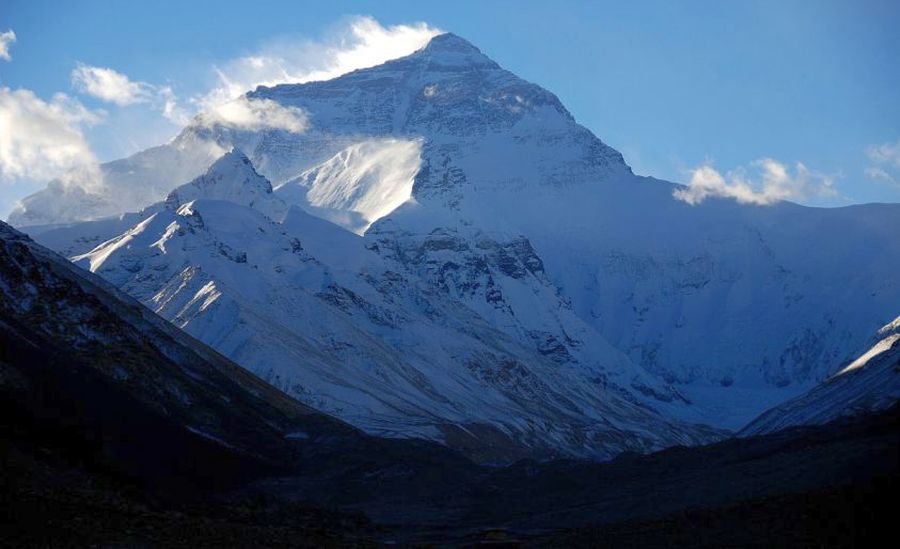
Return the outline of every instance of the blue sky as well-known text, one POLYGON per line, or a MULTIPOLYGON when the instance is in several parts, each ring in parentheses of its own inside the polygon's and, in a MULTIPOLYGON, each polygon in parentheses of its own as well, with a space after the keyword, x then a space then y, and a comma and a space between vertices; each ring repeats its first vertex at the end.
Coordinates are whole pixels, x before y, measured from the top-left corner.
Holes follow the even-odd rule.
MULTIPOLYGON (((900 201, 900 21, 900 1, 850 1, 524 2, 231 2, 53 2, 6 0, 0 14, 0 32, 13 30, 16 41, 5 40, 10 60, 0 59, 0 85, 10 92, 30 89, 7 100, 27 100, 65 114, 99 161, 110 160, 169 139, 180 127, 161 115, 163 87, 179 100, 187 115, 219 82, 213 67, 228 67, 242 57, 292 48, 334 47, 355 16, 371 16, 385 27, 420 22, 465 37, 504 67, 556 93, 578 120, 623 153, 636 172, 686 183, 704 166, 728 180, 764 185, 760 159, 773 159, 799 178, 804 168, 817 181, 828 181, 831 192, 795 196, 798 201, 815 205, 900 201), (135 83, 145 83, 155 99, 125 104, 99 100, 73 84, 72 72, 80 65, 113 69, 135 83), (54 93, 67 94, 54 104, 54 93)), ((47 171, 33 170, 9 158, 5 171, 0 171, 0 216, 5 216, 15 200, 40 187, 47 171)), ((9 122, 0 118, 0 132, 17 131, 9 122)))

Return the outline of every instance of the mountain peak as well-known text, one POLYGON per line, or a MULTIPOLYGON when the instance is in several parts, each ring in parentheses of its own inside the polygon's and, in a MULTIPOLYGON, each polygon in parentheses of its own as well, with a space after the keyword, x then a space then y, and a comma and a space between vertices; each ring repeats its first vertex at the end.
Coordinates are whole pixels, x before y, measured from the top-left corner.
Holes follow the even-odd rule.
POLYGON ((254 186, 265 192, 271 192, 271 184, 266 178, 258 173, 249 157, 237 147, 233 147, 212 163, 204 173, 187 184, 200 187, 221 186, 225 180, 241 184, 254 186))
POLYGON ((233 147, 210 165, 207 171, 207 175, 225 171, 229 172, 237 168, 243 171, 250 170, 259 177, 262 177, 256 171, 250 159, 237 147, 233 147))
POLYGON ((452 33, 445 33, 433 37, 423 49, 424 51, 437 52, 448 52, 470 54, 482 54, 480 50, 468 41, 452 33))
POLYGON ((445 33, 432 38, 428 44, 408 58, 441 66, 460 67, 478 66, 488 68, 500 68, 495 62, 485 55, 475 46, 466 40, 452 33, 445 33))
POLYGON ((170 208, 174 209, 188 202, 201 198, 229 201, 258 209, 273 219, 280 219, 286 208, 282 202, 273 195, 272 186, 268 179, 258 173, 249 158, 239 148, 234 147, 214 162, 204 174, 170 192, 165 202, 170 208))

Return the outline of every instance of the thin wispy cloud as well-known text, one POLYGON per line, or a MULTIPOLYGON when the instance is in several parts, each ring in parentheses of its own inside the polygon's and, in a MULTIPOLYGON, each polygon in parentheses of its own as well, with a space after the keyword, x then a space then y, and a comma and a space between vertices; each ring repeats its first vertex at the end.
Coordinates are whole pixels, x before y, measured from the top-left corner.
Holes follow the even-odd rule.
POLYGON ((272 129, 283 130, 294 133, 300 133, 306 130, 308 120, 305 112, 298 108, 283 106, 276 102, 268 99, 250 99, 246 97, 239 98, 211 107, 197 116, 196 123, 207 126, 220 126, 233 129, 248 131, 257 131, 265 129, 272 129))
POLYGON ((163 116, 170 122, 179 126, 184 126, 190 121, 191 113, 181 106, 172 86, 159 86, 154 89, 156 89, 156 98, 163 116))
POLYGON ((869 163, 865 170, 865 174, 872 179, 888 183, 892 185, 900 187, 900 139, 897 142, 874 145, 867 148, 866 153, 869 163))
POLYGON ((16 41, 16 33, 11 29, 4 32, 0 32, 0 59, 7 61, 11 61, 12 57, 10 53, 10 45, 16 41))
POLYGON ((873 162, 892 165, 896 167, 900 167, 900 139, 896 142, 890 143, 886 143, 869 147, 867 150, 867 155, 873 162))
POLYGON ((675 198, 692 205, 697 205, 710 198, 729 198, 743 204, 770 205, 783 200, 803 200, 818 197, 835 197, 837 193, 833 186, 834 177, 809 170, 803 163, 797 162, 793 169, 778 161, 768 158, 754 161, 749 168, 741 168, 722 174, 709 164, 704 165, 692 170, 688 185, 677 189, 672 193, 675 198))

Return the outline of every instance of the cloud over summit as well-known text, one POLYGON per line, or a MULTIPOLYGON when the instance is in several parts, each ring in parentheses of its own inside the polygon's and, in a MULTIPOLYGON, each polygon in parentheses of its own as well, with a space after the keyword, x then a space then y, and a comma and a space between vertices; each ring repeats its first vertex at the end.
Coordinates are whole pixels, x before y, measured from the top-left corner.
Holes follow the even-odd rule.
POLYGON ((305 131, 308 119, 300 109, 281 106, 270 100, 248 99, 243 95, 261 85, 273 86, 284 83, 298 83, 333 78, 357 69, 373 66, 411 53, 422 47, 440 31, 423 23, 404 25, 383 26, 371 17, 353 17, 345 25, 319 41, 306 39, 273 41, 251 54, 228 60, 211 68, 215 84, 203 92, 179 98, 172 87, 137 81, 111 68, 92 66, 81 63, 71 72, 72 85, 80 92, 117 106, 146 105, 177 126, 183 126, 195 118, 197 124, 208 125, 216 124, 235 129, 256 130, 267 128, 296 132, 305 131))
POLYGON ((373 18, 359 16, 353 18, 343 27, 321 40, 278 40, 267 43, 256 52, 229 60, 215 67, 216 85, 204 95, 194 100, 202 107, 219 104, 237 97, 261 85, 270 86, 287 83, 300 83, 331 79, 355 70, 375 66, 390 60, 408 55, 425 46, 431 38, 443 32, 422 22, 406 25, 383 26, 373 18))

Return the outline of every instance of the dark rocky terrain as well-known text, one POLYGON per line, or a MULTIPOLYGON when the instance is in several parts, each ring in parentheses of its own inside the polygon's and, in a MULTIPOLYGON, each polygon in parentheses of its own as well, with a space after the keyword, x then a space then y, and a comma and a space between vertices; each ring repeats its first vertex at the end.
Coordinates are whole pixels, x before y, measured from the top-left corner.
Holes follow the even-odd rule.
POLYGON ((117 290, 6 226, 0 227, 0 537, 7 546, 365 546, 383 543, 468 545, 483 542, 561 546, 848 546, 866 544, 890 526, 891 497, 897 487, 900 441, 900 411, 896 406, 884 413, 693 448, 678 447, 647 455, 625 454, 606 464, 580 461, 520 462, 505 468, 480 467, 451 451, 424 441, 377 439, 297 403, 178 330, 117 290))

